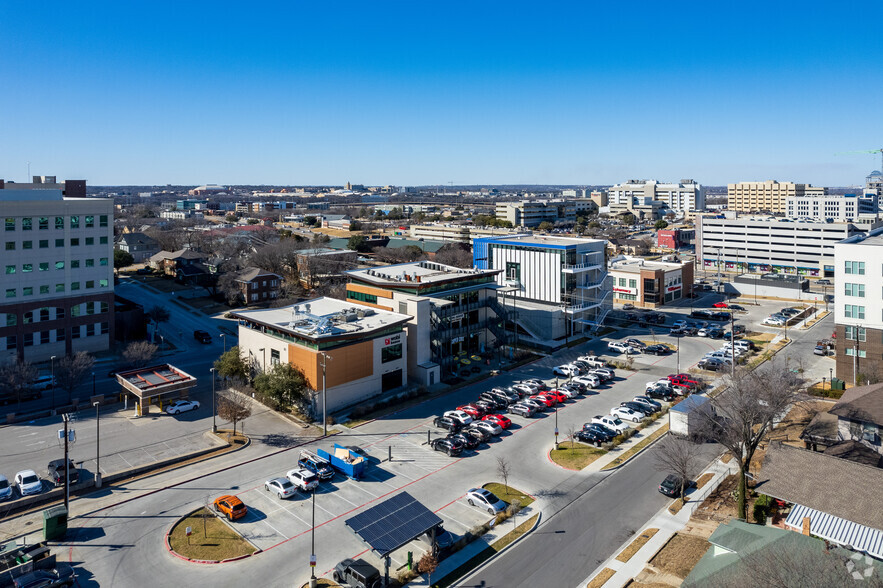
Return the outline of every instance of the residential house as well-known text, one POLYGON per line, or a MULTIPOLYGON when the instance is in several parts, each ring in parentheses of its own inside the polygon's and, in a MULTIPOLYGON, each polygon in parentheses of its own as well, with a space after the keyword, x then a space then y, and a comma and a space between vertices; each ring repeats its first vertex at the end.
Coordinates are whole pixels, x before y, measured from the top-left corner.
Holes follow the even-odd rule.
POLYGON ((881 427, 883 427, 883 383, 855 387, 846 390, 840 400, 829 412, 838 418, 838 439, 845 441, 855 441, 883 456, 883 445, 881 445, 881 427))
POLYGON ((274 273, 270 272, 254 267, 248 267, 234 274, 234 280, 240 290, 240 301, 244 301, 247 304, 252 304, 271 301, 277 298, 281 287, 282 277, 274 273))
POLYGON ((883 470, 825 454, 785 445, 779 442, 772 442, 767 451, 756 485, 756 490, 790 505, 784 523, 785 527, 801 530, 807 525, 811 534, 830 542, 883 560, 883 510, 880 506, 880 494, 883 487, 883 470))
POLYGON ((120 236, 116 243, 116 249, 130 253, 134 259, 134 263, 141 263, 147 260, 154 255, 160 252, 160 247, 157 241, 143 233, 137 232, 130 232, 120 236))
MULTIPOLYGON (((685 588, 720 585, 779 585, 779 581, 787 585, 807 585, 806 575, 816 574, 820 568, 834 575, 826 577, 827 582, 835 583, 838 566, 826 566, 822 559, 826 557, 838 557, 843 561, 855 561, 854 554, 846 550, 830 547, 817 538, 774 527, 751 524, 737 520, 731 520, 718 526, 707 541, 712 545, 682 583, 685 588), (782 565, 788 560, 794 565, 782 565)), ((883 564, 860 557, 857 562, 862 568, 843 566, 841 571, 843 585, 855 583, 861 585, 851 574, 857 569, 862 576, 868 567, 879 576, 883 570, 883 564)))
POLYGON ((178 275, 180 269, 186 268, 197 263, 203 262, 206 258, 204 254, 188 249, 182 249, 174 252, 161 251, 157 253, 149 258, 149 265, 156 270, 173 277, 178 275))
POLYGON ((343 271, 354 268, 358 265, 358 253, 347 249, 341 250, 326 247, 306 249, 297 252, 297 265, 300 281, 305 288, 312 288, 322 279, 339 274, 343 271))

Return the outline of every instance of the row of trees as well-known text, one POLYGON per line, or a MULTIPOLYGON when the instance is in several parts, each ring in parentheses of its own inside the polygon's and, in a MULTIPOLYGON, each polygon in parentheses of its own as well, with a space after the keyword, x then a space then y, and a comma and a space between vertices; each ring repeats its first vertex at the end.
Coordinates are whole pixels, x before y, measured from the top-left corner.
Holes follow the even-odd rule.
POLYGON ((275 409, 287 410, 294 409, 307 414, 311 412, 312 400, 306 378, 302 372, 288 363, 280 363, 267 370, 261 370, 263 366, 253 365, 244 357, 239 347, 234 346, 215 361, 214 367, 218 375, 225 380, 231 388, 247 390, 252 389, 262 402, 275 409))

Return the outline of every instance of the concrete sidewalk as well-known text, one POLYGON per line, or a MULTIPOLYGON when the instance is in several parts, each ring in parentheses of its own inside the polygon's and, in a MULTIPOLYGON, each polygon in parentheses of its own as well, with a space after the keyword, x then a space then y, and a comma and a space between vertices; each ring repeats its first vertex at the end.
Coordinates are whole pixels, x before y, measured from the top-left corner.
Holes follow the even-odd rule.
POLYGON ((689 501, 675 516, 668 512, 668 504, 662 509, 643 527, 618 548, 614 552, 609 559, 600 565, 584 580, 577 586, 584 587, 606 567, 616 571, 603 585, 606 588, 621 587, 640 573, 647 563, 672 536, 683 529, 696 509, 714 490, 726 476, 734 472, 734 466, 725 464, 719 459, 702 473, 712 473, 713 477, 702 489, 689 495, 689 501), (654 527, 659 531, 626 562, 619 561, 615 558, 646 530, 654 527))

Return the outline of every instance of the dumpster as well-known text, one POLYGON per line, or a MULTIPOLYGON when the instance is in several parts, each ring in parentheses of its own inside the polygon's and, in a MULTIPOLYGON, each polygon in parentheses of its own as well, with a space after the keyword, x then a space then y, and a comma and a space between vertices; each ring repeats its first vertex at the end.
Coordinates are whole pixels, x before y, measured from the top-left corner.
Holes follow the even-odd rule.
POLYGON ((316 450, 318 456, 328 461, 334 469, 341 472, 352 479, 358 479, 362 477, 366 464, 366 460, 362 456, 348 448, 335 443, 333 447, 333 452, 330 453, 320 448, 316 450))
POLYGON ((845 390, 845 381, 836 377, 831 380, 831 390, 845 390))
POLYGON ((43 536, 44 540, 54 540, 63 538, 67 530, 67 524, 68 514, 67 509, 63 506, 56 506, 43 511, 43 536))

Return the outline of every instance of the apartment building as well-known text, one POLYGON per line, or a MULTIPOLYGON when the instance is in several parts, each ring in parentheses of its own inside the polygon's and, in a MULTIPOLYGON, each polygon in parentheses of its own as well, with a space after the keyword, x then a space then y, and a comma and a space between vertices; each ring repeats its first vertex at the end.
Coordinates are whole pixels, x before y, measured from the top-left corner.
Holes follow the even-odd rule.
POLYGON ((834 277, 834 247, 839 241, 881 226, 880 222, 862 225, 851 223, 831 223, 815 220, 793 220, 785 218, 754 216, 739 217, 734 214, 729 214, 725 217, 699 216, 696 220, 696 259, 702 268, 718 270, 718 262, 722 271, 761 273, 771 272, 807 276, 834 277))
POLYGON ((474 238, 493 237, 504 237, 519 234, 530 234, 530 231, 491 227, 480 227, 465 225, 436 223, 432 224, 410 225, 410 235, 412 239, 422 239, 430 241, 448 242, 471 243, 474 238))
POLYGON ((506 323, 508 314, 498 300, 496 277, 501 270, 464 269, 428 261, 422 261, 344 272, 348 279, 346 299, 385 310, 395 311, 412 317, 406 326, 408 334, 408 371, 412 380, 423 385, 432 385, 442 379, 457 375, 463 358, 475 354, 491 354, 507 342, 506 323))
POLYGON ((836 332, 836 376, 850 384, 864 384, 868 381, 883 381, 883 288, 883 229, 878 229, 866 235, 856 235, 834 245, 834 259, 837 275, 837 281, 834 305, 836 332))
POLYGON ((108 349, 114 330, 113 235, 113 200, 64 196, 66 191, 85 194, 84 184, 65 182, 63 188, 44 188, 56 182, 25 184, 5 183, 0 179, 0 204, 3 210, 3 265, 0 308, 0 361, 13 361, 17 358, 33 362, 40 362, 80 351, 98 352, 108 349))
POLYGON ((691 179, 683 179, 676 183, 664 183, 653 180, 630 180, 612 187, 608 190, 608 200, 611 206, 615 205, 628 208, 629 204, 636 203, 645 204, 649 201, 658 201, 663 203, 663 207, 676 213, 682 214, 692 210, 703 210, 705 206, 705 188, 691 179))
POLYGON ((821 188, 814 188, 807 184, 797 184, 790 182, 780 182, 773 180, 761 182, 744 182, 728 184, 727 199, 727 209, 745 212, 766 212, 774 214, 785 214, 787 210, 787 198, 792 197, 802 197, 806 195, 809 188, 810 194, 823 195, 825 190, 821 188))
POLYGON ((859 194, 812 194, 808 193, 802 196, 787 196, 786 201, 786 216, 792 219, 809 219, 840 222, 854 222, 873 223, 879 219, 878 195, 872 191, 859 194))
POLYGON ((509 221, 515 227, 535 227, 544 222, 554 223, 558 221, 575 222, 578 216, 584 216, 598 212, 598 207, 595 201, 590 198, 581 198, 570 200, 530 200, 515 202, 498 202, 495 211, 497 219, 509 221))
POLYGON ((639 257, 622 256, 610 260, 608 271, 612 281, 613 303, 630 303, 638 307, 653 308, 672 303, 691 294, 693 281, 693 262, 680 263, 649 261, 639 257))
POLYGON ((239 348, 255 372, 269 371, 277 364, 288 363, 303 373, 310 388, 317 392, 313 408, 316 414, 322 415, 322 404, 327 395, 327 411, 335 411, 404 385, 407 378, 407 338, 403 327, 411 317, 355 303, 324 297, 287 307, 237 312, 233 313, 238 322, 239 348), (322 396, 323 372, 326 394, 322 396))
POLYGON ((486 238, 473 240, 474 267, 485 270, 504 270, 495 277, 501 288, 504 305, 512 308, 518 326, 517 335, 540 347, 555 348, 562 346, 570 337, 600 326, 611 307, 610 282, 607 274, 606 253, 606 240, 523 235, 504 238, 486 238))

